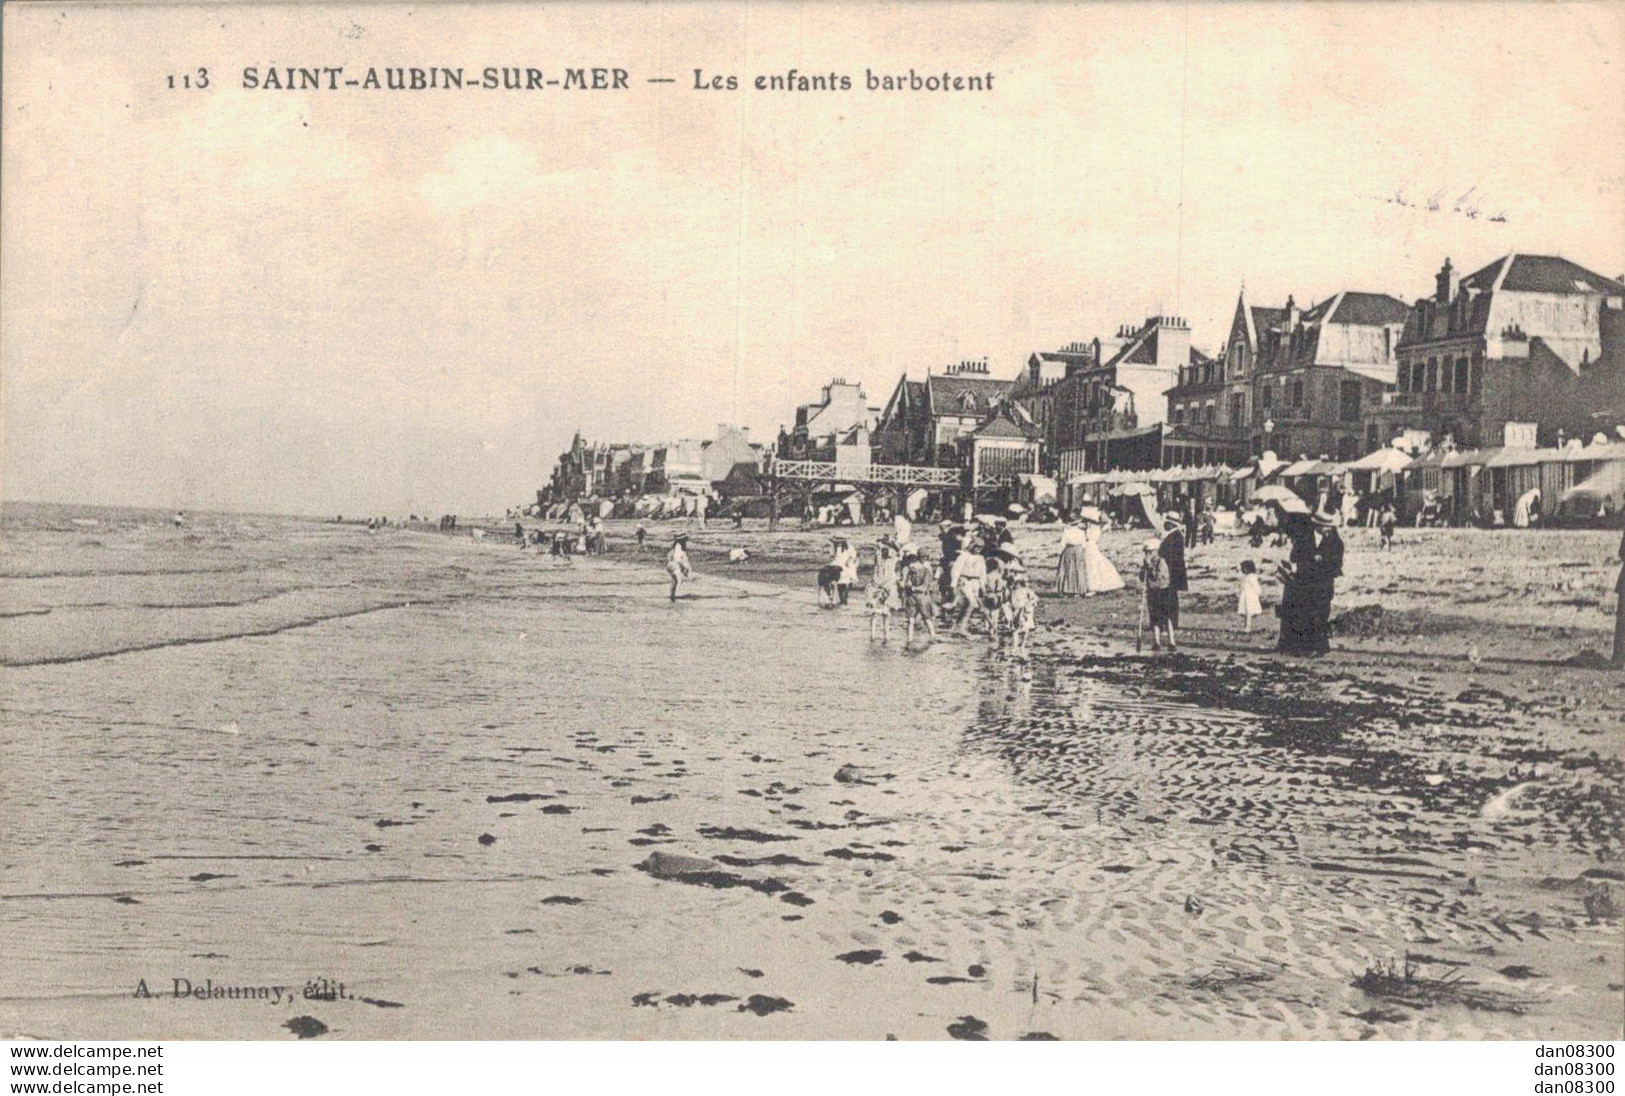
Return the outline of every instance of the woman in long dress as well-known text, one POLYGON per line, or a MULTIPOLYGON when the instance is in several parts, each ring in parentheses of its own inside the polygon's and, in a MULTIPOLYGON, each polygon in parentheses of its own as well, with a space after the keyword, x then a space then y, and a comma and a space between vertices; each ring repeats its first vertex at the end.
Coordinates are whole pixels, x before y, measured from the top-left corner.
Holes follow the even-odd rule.
POLYGON ((1097 521, 1085 522, 1086 541, 1084 549, 1085 596, 1115 591, 1124 588, 1125 583, 1120 574, 1098 546, 1103 524, 1097 521))
POLYGON ((1089 593, 1086 575, 1086 551, 1089 541, 1087 530, 1078 521, 1067 525, 1062 536, 1062 546, 1057 565, 1056 592, 1063 595, 1081 595, 1089 593))

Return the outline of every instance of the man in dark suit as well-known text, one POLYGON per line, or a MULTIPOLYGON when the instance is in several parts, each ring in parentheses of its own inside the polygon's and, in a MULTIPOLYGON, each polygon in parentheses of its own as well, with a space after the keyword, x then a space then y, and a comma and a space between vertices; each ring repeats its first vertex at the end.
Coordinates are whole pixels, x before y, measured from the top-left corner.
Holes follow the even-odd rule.
POLYGON ((1158 554, 1165 562, 1169 577, 1168 601, 1171 646, 1179 621, 1179 594, 1188 589, 1187 573, 1185 559, 1186 541, 1181 515, 1170 511, 1163 519, 1164 532, 1159 545, 1158 554))

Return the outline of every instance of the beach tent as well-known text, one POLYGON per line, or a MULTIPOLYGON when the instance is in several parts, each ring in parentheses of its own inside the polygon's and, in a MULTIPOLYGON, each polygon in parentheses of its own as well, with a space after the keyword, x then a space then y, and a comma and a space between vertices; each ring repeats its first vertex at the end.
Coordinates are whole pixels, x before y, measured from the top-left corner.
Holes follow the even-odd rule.
POLYGON ((1049 502, 1054 503, 1057 498, 1057 482, 1053 477, 1030 473, 1021 473, 1016 476, 1018 482, 1023 488, 1029 503, 1049 502))

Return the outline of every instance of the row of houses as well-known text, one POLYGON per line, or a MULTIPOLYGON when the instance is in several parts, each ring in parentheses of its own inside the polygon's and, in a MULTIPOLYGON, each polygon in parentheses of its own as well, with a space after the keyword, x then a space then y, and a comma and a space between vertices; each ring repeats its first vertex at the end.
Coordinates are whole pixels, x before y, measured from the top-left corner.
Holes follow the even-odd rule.
POLYGON ((569 449, 559 456, 547 486, 537 491, 537 506, 585 498, 606 499, 669 494, 712 494, 716 484, 741 475, 755 476, 763 461, 763 446, 750 441, 748 428, 721 423, 712 439, 683 439, 670 444, 610 443, 588 443, 577 430, 569 449))
POLYGON ((1290 295, 1281 306, 1256 304, 1241 289, 1221 352, 1212 357, 1193 347, 1190 325, 1180 316, 1153 315, 1106 336, 1033 353, 1014 376, 994 377, 988 358, 961 361, 916 379, 900 377, 883 403, 872 404, 860 381, 834 378, 766 448, 750 442, 744 429, 724 425, 712 441, 662 446, 589 446, 578 436, 553 473, 553 497, 618 496, 704 488, 766 468, 767 459, 830 461, 855 483, 872 464, 963 468, 971 484, 1046 476, 1064 482, 1087 473, 1245 464, 1263 455, 1348 462, 1402 439, 1413 448, 1486 449, 1510 444, 1507 431, 1533 431, 1532 445, 1553 446, 1625 423, 1625 285, 1558 256, 1510 253, 1458 280, 1448 258, 1436 276, 1434 295, 1410 303, 1390 294, 1349 288, 1302 306, 1290 295))

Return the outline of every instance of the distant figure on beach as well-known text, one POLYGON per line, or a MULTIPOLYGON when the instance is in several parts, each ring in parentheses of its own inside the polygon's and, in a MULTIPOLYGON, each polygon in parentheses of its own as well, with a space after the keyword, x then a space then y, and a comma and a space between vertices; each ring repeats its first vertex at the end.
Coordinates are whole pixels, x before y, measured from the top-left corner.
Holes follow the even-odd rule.
POLYGON ((887 587, 894 604, 896 600, 897 588, 898 553, 901 543, 894 541, 890 535, 881 535, 875 548, 876 558, 871 585, 887 587))
POLYGON ((1180 594, 1188 589, 1188 581, 1186 563, 1186 540, 1180 517, 1171 514, 1164 521, 1164 532, 1159 545, 1158 554, 1167 564, 1169 596, 1168 600, 1170 645, 1173 645, 1172 635, 1179 623, 1179 608, 1180 594))
POLYGON ((937 582, 931 566, 913 546, 905 546, 902 550, 899 584, 906 631, 905 645, 912 645, 916 623, 922 623, 933 641, 936 639, 933 588, 937 582))
POLYGON ((1262 613, 1260 580, 1255 563, 1250 558, 1240 564, 1241 577, 1238 593, 1237 613, 1245 618, 1245 632, 1252 633, 1254 619, 1262 613))
POLYGON ((1203 511, 1199 520, 1199 533, 1202 545, 1210 545, 1214 543, 1216 527, 1216 519, 1211 509, 1203 511))
POLYGON ((1028 652, 1031 636, 1036 626, 1037 595, 1030 587, 1025 570, 1014 573, 1007 603, 1011 649, 1019 657, 1024 657, 1028 652))
POLYGON ((1622 534, 1621 543, 1616 554, 1622 563, 1614 587, 1616 595, 1614 633, 1611 663, 1615 670, 1625 670, 1625 534, 1622 534))
POLYGON ((525 531, 521 522, 515 522, 515 536, 521 548, 525 546, 527 542, 525 531))
POLYGON ((840 605, 848 605, 851 587, 856 584, 859 560, 857 551, 845 537, 837 537, 832 541, 833 551, 831 563, 839 567, 840 571, 836 584, 836 588, 840 605))
POLYGON ((675 601, 683 583, 693 578, 693 570, 687 550, 688 537, 686 533, 679 533, 674 538, 667 556, 666 569, 671 580, 670 600, 675 601))
POLYGON ((184 512, 178 511, 172 517, 173 524, 177 527, 181 527, 185 525, 186 521, 186 516, 184 512))
POLYGON ((1385 550, 1390 549, 1393 544, 1394 534, 1397 527, 1397 517, 1394 507, 1391 503, 1385 503, 1379 516, 1380 546, 1385 550))
POLYGON ((870 628, 870 641, 874 642, 879 632, 883 643, 889 643, 889 626, 893 600, 892 587, 888 584, 875 583, 870 586, 866 597, 865 608, 869 616, 870 628))
POLYGON ((1269 527, 1265 523, 1262 516, 1255 516, 1250 523, 1248 534, 1250 546, 1256 549, 1262 547, 1265 538, 1269 531, 1269 527))
POLYGON ((1082 526, 1086 537, 1084 548, 1084 568, 1085 590, 1087 596, 1117 591, 1124 588, 1125 583, 1118 571, 1098 546, 1104 527, 1103 516, 1090 517, 1086 515, 1082 526))
MULTIPOLYGON (((1142 544, 1142 560, 1138 574, 1142 589, 1144 609, 1151 630, 1154 652, 1162 649, 1162 636, 1166 634, 1169 648, 1176 651, 1175 621, 1172 614, 1173 595, 1167 561, 1161 553, 1162 541, 1152 537, 1142 544)), ((1178 517, 1174 516, 1169 519, 1177 523, 1178 517)))
POLYGON ((940 549, 940 560, 939 593, 942 604, 946 608, 953 603, 953 581, 952 570, 959 557, 966 530, 962 524, 945 521, 939 537, 940 549))
POLYGON ((907 516, 900 511, 892 517, 894 541, 900 546, 907 544, 912 540, 912 524, 907 516))
POLYGON ((953 635, 963 635, 967 633, 971 614, 983 612, 981 600, 982 586, 987 576, 987 567, 985 559, 978 551, 968 550, 959 552, 950 573, 950 585, 955 597, 950 609, 950 614, 954 619, 953 635))
POLYGON ((640 553, 644 550, 647 533, 646 527, 641 522, 636 526, 635 533, 635 537, 638 549, 640 553))

